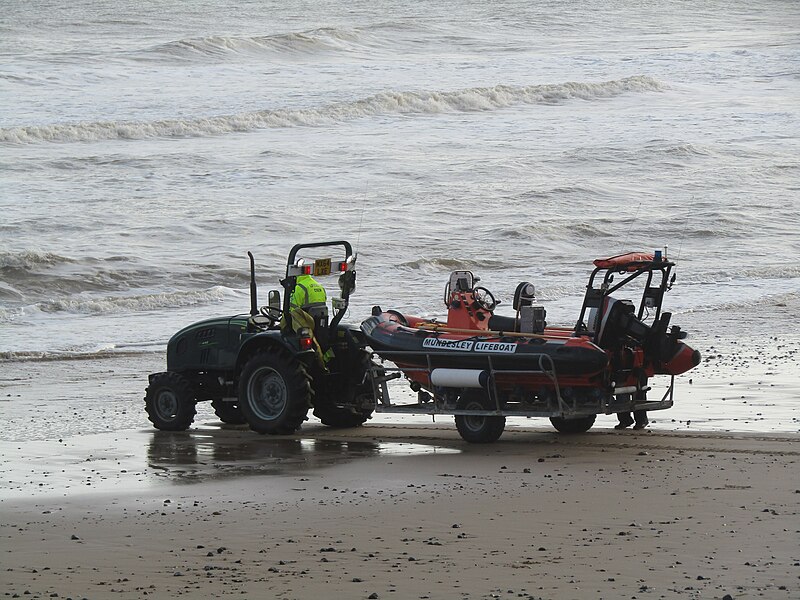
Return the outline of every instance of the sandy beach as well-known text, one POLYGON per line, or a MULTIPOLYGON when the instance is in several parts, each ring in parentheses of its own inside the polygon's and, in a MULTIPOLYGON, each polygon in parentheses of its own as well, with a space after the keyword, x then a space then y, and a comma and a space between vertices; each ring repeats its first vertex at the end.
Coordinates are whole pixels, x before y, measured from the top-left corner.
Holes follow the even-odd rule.
MULTIPOLYGON (((41 359, 0 363, 0 406, 7 427, 0 438, 0 533, 5 597, 126 598, 388 598, 796 598, 800 595, 800 452, 796 403, 800 388, 793 366, 800 344, 796 334, 750 341, 720 339, 717 332, 737 329, 702 325, 695 325, 705 362, 678 382, 675 408, 651 413, 647 431, 614 431, 615 417, 602 415, 588 434, 558 436, 545 420, 511 419, 499 443, 467 445, 458 436, 450 419, 380 415, 359 429, 334 431, 311 418, 296 436, 260 436, 243 427, 223 426, 204 402, 190 431, 175 434, 152 430, 143 411, 144 374, 164 368, 164 354, 114 354, 82 360, 41 359)), ((774 306, 770 327, 790 327, 789 307, 774 306)))
POLYGON ((337 432, 312 424, 296 436, 270 437, 216 424, 174 434, 143 430, 90 435, 67 440, 5 444, 2 541, 5 597, 114 598, 222 597, 269 598, 724 598, 796 598, 798 593, 800 469, 797 435, 613 431, 601 428, 579 436, 561 436, 544 429, 511 429, 494 445, 469 445, 461 441, 450 425, 375 425, 337 432))

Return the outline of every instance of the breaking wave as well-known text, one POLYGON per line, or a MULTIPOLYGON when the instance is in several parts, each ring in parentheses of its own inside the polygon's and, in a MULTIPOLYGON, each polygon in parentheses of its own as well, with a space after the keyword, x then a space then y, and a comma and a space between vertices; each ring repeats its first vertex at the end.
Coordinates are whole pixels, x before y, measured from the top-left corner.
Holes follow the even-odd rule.
MULTIPOLYGON (((34 304, 45 299, 53 300, 53 310, 57 310, 67 302, 80 305, 88 298, 114 298, 113 302, 128 303, 131 297, 126 295, 137 291, 150 293, 155 290, 194 289, 208 289, 215 285, 230 289, 245 287, 249 281, 245 270, 225 267, 215 263, 186 263, 183 269, 167 271, 158 266, 141 261, 138 257, 115 255, 104 257, 69 257, 54 253, 35 250, 24 250, 13 252, 0 252, 0 303, 7 300, 17 306, 34 304)), ((275 275, 272 270, 264 268, 261 275, 275 275)), ((0 322, 4 316, 0 309, 0 322)), ((88 307, 89 312, 96 310, 88 307)), ((42 310, 49 310, 46 305, 42 310)))
POLYGON ((153 349, 136 351, 130 350, 122 350, 114 348, 107 348, 102 350, 92 351, 4 351, 0 352, 0 363, 7 362, 41 362, 75 360, 92 360, 125 357, 126 356, 139 356, 146 353, 160 354, 162 351, 153 349))
POLYGON ((733 311, 756 308, 760 310, 768 310, 771 314, 780 309, 787 309, 788 314, 795 314, 800 300, 800 292, 796 291, 785 292, 781 291, 772 293, 768 292, 754 294, 749 297, 738 299, 728 299, 718 302, 694 306, 680 310, 672 310, 673 313, 683 314, 716 312, 721 311, 733 311))
POLYGON ((497 228, 494 233, 497 237, 518 240, 552 239, 560 241, 567 239, 584 239, 609 238, 619 234, 620 227, 618 223, 605 220, 599 220, 594 222, 561 223, 545 222, 520 224, 497 228))
POLYGON ((73 259, 49 252, 44 252, 32 250, 17 252, 0 251, 0 274, 7 270, 16 270, 29 271, 42 266, 50 267, 62 264, 73 263, 73 259))
POLYGON ((466 259, 462 260, 442 258, 434 258, 430 259, 424 258, 399 264, 398 268, 402 269, 427 271, 428 270, 433 270, 437 271, 446 270, 450 271, 480 268, 489 269, 498 269, 507 265, 501 261, 486 259, 466 259))
POLYGON ((89 314, 106 314, 140 312, 166 308, 179 308, 188 306, 221 302, 228 298, 241 295, 235 290, 221 286, 216 286, 206 290, 168 292, 131 296, 99 298, 95 299, 81 298, 68 298, 37 303, 36 308, 42 312, 49 313, 67 312, 89 314))
POLYGON ((245 292, 222 286, 216 286, 203 290, 165 292, 124 296, 104 296, 92 297, 80 294, 62 298, 45 300, 34 304, 0 307, 0 323, 17 321, 37 314, 58 314, 63 313, 92 315, 109 314, 126 314, 165 309, 182 308, 192 306, 219 303, 231 298, 241 298, 245 292))
POLYGON ((342 51, 346 52, 361 49, 364 37, 358 29, 349 30, 327 27, 298 32, 293 32, 263 36, 212 36, 201 38, 180 39, 150 48, 138 54, 145 58, 151 57, 190 60, 197 58, 222 58, 233 55, 256 54, 306 55, 321 52, 342 51))
POLYGON ((271 128, 330 125, 366 117, 382 115, 414 115, 477 112, 496 110, 518 105, 552 105, 571 100, 590 101, 614 97, 631 92, 652 92, 664 89, 664 85, 649 76, 634 76, 622 79, 595 83, 569 82, 558 84, 523 86, 498 85, 493 87, 482 87, 443 92, 429 91, 387 91, 361 99, 336 103, 316 108, 264 110, 231 115, 188 119, 170 119, 151 121, 106 121, 0 128, 0 143, 79 142, 112 139, 176 138, 209 136, 271 128))

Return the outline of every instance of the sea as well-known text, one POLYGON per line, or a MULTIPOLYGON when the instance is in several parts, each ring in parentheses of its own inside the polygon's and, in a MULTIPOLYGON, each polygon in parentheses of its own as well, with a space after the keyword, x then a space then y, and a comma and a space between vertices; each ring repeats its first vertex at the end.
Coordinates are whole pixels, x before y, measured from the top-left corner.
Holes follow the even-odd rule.
MULTIPOLYGON (((704 416, 680 401, 663 422, 683 427, 692 418, 710 428, 799 431, 800 332, 800 3, 787 0, 643 0, 432 1, 172 0, 108 1, 4 0, 0 12, 0 394, 0 413, 23 415, 25 401, 45 411, 64 401, 75 416, 91 405, 137 398, 114 427, 147 426, 140 404, 148 373, 129 374, 108 393, 83 392, 44 397, 41 377, 57 379, 78 363, 112 374, 128 360, 162 365, 167 340, 179 328, 203 318, 249 311, 249 250, 255 257, 261 303, 285 273, 287 254, 296 243, 346 239, 357 251, 358 285, 345 321, 360 323, 375 305, 428 316, 443 315, 442 290, 452 269, 471 269, 501 302, 498 312, 508 312, 517 283, 531 280, 552 324, 574 324, 594 258, 657 248, 677 263, 677 279, 664 304, 709 361, 691 374, 695 388, 707 376, 713 387, 750 368, 752 385, 769 375, 779 378, 779 391, 764 397, 759 419, 743 405, 735 423, 721 393, 703 394, 704 416)), ((336 279, 321 280, 333 296, 336 279)))

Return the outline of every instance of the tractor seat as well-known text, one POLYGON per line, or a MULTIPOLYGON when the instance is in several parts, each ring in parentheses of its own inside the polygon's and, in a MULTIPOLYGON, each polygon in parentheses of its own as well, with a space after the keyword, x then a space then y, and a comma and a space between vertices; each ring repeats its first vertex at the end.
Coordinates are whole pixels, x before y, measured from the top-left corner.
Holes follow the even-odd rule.
POLYGON ((305 305, 301 308, 313 317, 315 332, 318 336, 321 331, 327 331, 329 322, 329 316, 327 304, 321 302, 305 305))

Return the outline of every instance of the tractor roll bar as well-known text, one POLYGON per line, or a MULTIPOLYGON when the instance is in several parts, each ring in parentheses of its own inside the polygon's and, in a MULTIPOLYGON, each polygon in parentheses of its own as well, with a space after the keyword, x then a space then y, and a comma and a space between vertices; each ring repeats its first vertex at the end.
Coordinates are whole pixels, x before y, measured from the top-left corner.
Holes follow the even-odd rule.
POLYGON ((340 246, 344 247, 346 255, 345 258, 346 259, 353 255, 352 245, 348 242, 343 240, 333 241, 299 244, 292 247, 288 257, 287 266, 291 266, 295 263, 296 255, 301 249, 308 248, 313 248, 329 246, 340 246))

